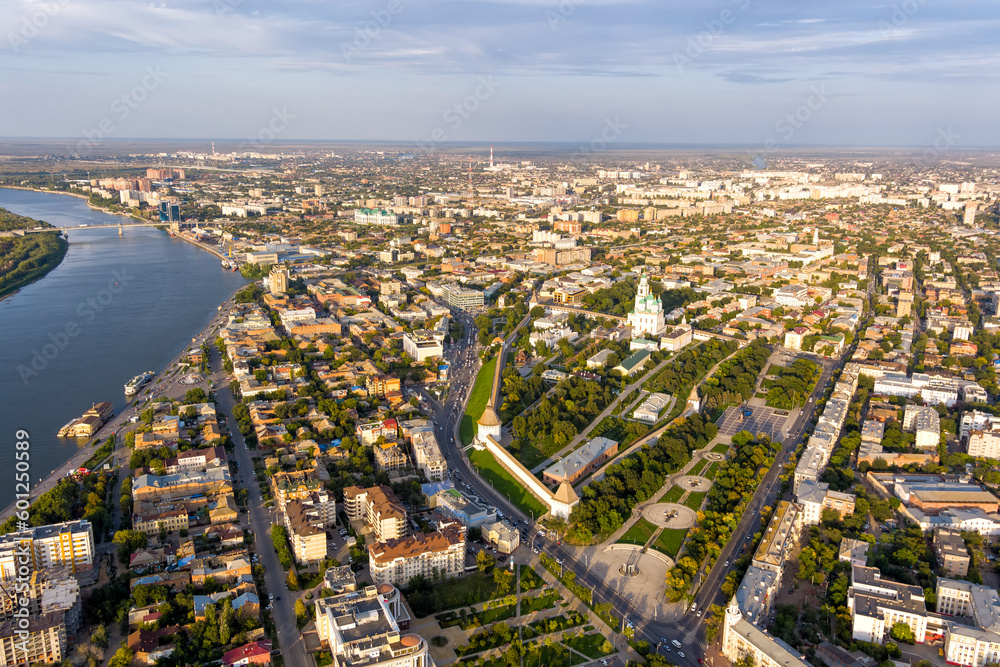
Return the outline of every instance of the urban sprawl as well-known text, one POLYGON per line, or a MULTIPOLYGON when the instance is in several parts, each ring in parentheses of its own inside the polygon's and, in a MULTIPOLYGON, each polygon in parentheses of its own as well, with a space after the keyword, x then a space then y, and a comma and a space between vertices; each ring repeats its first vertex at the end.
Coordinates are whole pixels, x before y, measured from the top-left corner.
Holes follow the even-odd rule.
MULTIPOLYGON (((249 280, 174 365, 133 383, 129 404, 118 420, 104 395, 60 434, 89 439, 87 464, 32 501, 27 523, 5 513, 0 539, 0 664, 410 667, 603 664, 873 667, 951 665, 983 667, 1000 663, 1000 467, 1000 169, 971 160, 916 164, 877 158, 790 158, 750 170, 718 157, 591 155, 588 160, 354 149, 277 154, 169 153, 117 156, 114 168, 67 164, 49 168, 53 156, 7 158, 0 185, 76 194, 130 226, 144 222, 205 248, 249 280)), ((99 232, 68 229, 69 241, 99 232)))

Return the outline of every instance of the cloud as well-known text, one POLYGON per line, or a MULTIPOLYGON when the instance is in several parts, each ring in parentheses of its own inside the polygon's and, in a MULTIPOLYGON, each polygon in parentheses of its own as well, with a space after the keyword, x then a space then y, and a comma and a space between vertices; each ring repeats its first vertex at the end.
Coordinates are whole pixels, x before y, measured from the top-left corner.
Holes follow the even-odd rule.
POLYGON ((722 79, 731 83, 752 84, 761 84, 782 83, 796 80, 793 78, 787 78, 767 77, 746 72, 724 72, 717 75, 722 79))
MULTIPOLYGON (((980 105, 957 105, 951 114, 979 114, 996 105, 1000 64, 1000 4, 955 0, 944 3, 918 3, 915 12, 894 15, 904 3, 870 4, 723 0, 710 6, 678 0, 288 0, 277 3, 260 0, 43 0, 60 8, 27 44, 17 50, 0 46, 5 92, 0 107, 6 133, 45 135, 45 119, 63 118, 70 135, 106 111, 107 101, 134 85, 136 73, 151 64, 171 72, 170 84, 135 117, 162 133, 193 137, 204 132, 201 122, 225 111, 225 127, 259 123, 260 107, 287 103, 343 118, 347 106, 388 98, 400 103, 357 115, 358 131, 377 136, 406 123, 415 106, 434 111, 466 92, 471 78, 491 74, 510 82, 494 102, 519 115, 519 127, 544 127, 556 134, 571 126, 588 127, 601 115, 642 108, 670 111, 671 124, 691 106, 690 128, 726 123, 729 108, 744 125, 747 108, 767 108, 777 92, 828 80, 843 97, 855 96, 895 112, 903 91, 917 91, 930 101, 934 86, 946 86, 949 99, 980 99, 980 105), (694 44, 698 47, 690 65, 679 71, 674 57, 694 44), (82 101, 70 107, 52 102, 58 96, 82 101), (167 110, 154 122, 151 118, 161 102, 167 110), (548 18, 554 11, 562 19, 553 24, 548 18)), ((0 23, 16 31, 40 4, 37 0, 0 0, 0 23)), ((859 112, 854 121, 872 126, 871 116, 859 112)))

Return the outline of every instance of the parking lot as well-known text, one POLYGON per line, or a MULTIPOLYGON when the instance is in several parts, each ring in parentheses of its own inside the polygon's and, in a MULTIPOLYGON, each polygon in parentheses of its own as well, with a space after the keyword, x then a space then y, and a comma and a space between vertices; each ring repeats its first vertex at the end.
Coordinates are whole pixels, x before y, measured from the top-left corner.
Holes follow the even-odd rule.
POLYGON ((745 430, 754 435, 762 432, 766 434, 773 440, 783 440, 784 431, 789 415, 787 411, 761 406, 749 406, 745 408, 735 407, 727 408, 716 424, 719 426, 718 438, 727 444, 738 431, 745 430), (743 409, 750 412, 749 416, 743 417, 743 409))

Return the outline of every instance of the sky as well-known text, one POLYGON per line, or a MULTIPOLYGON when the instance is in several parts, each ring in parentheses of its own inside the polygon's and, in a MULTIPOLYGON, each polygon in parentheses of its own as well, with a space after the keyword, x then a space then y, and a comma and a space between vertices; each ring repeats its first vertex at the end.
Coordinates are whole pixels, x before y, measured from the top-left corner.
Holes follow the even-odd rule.
POLYGON ((643 143, 747 145, 768 149, 801 146, 932 146, 946 136, 949 147, 1000 147, 1000 124, 995 121, 1000 94, 1000 2, 961 0, 685 0, 173 0, 166 2, 103 0, 0 0, 0 87, 0 136, 70 138, 93 146, 109 138, 237 139, 261 148, 280 141, 313 140, 397 141, 427 148, 451 142, 574 142, 583 147, 643 143))

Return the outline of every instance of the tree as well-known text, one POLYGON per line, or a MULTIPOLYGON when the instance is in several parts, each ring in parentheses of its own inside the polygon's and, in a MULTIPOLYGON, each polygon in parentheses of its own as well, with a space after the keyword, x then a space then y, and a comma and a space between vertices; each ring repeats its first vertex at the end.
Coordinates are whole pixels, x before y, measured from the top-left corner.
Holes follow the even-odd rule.
POLYGON ((494 582, 496 583, 498 592, 502 595, 506 595, 510 592, 512 581, 514 577, 513 572, 504 568, 494 568, 493 573, 494 582))
POLYGON ((492 555, 488 553, 485 549, 478 551, 476 558, 477 567, 481 573, 485 573, 493 568, 495 564, 495 560, 492 555))
POLYGON ((128 563, 131 556, 135 551, 146 546, 148 539, 147 535, 141 532, 133 530, 121 530, 116 532, 113 538, 113 542, 119 545, 118 554, 119 561, 124 564, 128 563))
POLYGON ((308 611, 302 599, 299 599, 295 601, 294 610, 297 618, 302 619, 306 618, 308 615, 308 611))
POLYGON ((898 622, 892 625, 890 632, 890 636, 897 641, 909 644, 915 644, 915 637, 909 625, 902 622, 898 622))
POLYGON ((100 624, 91 635, 90 642, 96 646, 102 648, 107 648, 109 639, 107 628, 104 624, 100 624))
POLYGON ((221 617, 219 621, 219 633, 221 644, 228 644, 233 636, 234 631, 238 629, 239 625, 236 617, 236 613, 231 604, 231 600, 227 598, 223 603, 223 608, 221 617))
POLYGON ((126 647, 121 647, 116 652, 109 662, 109 667, 131 667, 131 665, 134 655, 133 651, 126 647))
POLYGON ((706 638, 709 644, 713 642, 721 627, 725 612, 723 608, 717 604, 712 604, 709 609, 706 620, 706 638))

